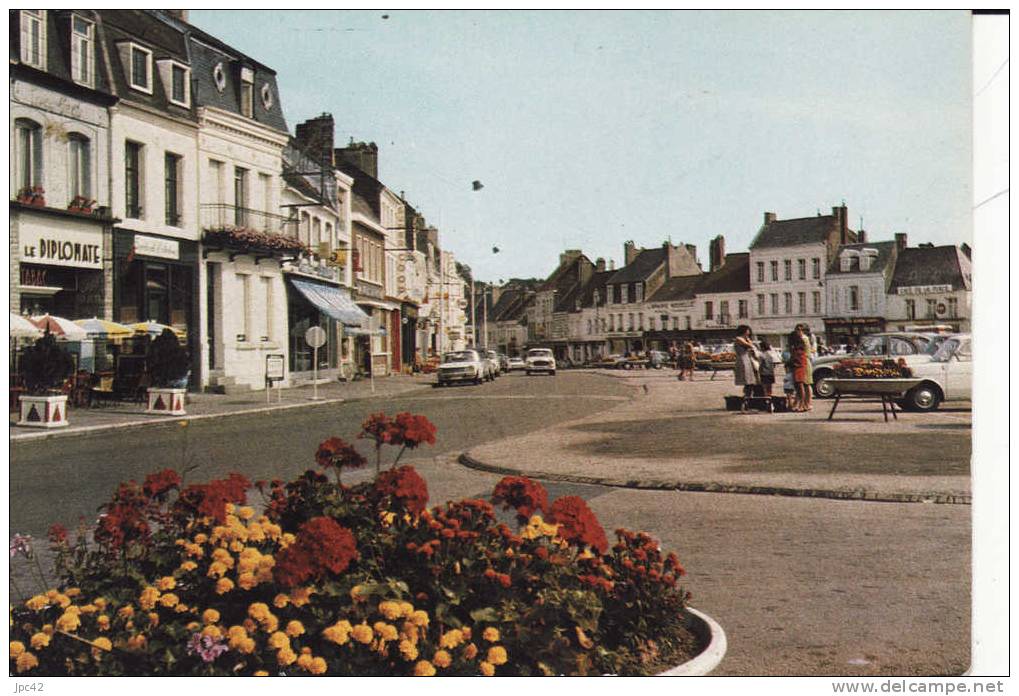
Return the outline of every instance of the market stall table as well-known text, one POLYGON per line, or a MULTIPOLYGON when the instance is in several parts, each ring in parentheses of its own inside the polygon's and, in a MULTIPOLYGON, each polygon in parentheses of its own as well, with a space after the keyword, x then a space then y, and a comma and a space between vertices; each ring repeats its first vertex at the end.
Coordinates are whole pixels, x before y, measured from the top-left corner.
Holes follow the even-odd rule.
POLYGON ((893 419, 897 420, 895 402, 903 398, 905 394, 924 380, 918 378, 835 378, 828 381, 834 390, 835 400, 827 420, 832 420, 836 410, 843 397, 858 397, 862 400, 872 400, 877 396, 882 404, 882 410, 885 422, 888 422, 888 412, 891 412, 893 419))
POLYGON ((735 362, 728 362, 705 360, 699 360, 695 362, 696 370, 711 370, 712 374, 709 381, 713 381, 719 371, 730 371, 735 369, 735 362))

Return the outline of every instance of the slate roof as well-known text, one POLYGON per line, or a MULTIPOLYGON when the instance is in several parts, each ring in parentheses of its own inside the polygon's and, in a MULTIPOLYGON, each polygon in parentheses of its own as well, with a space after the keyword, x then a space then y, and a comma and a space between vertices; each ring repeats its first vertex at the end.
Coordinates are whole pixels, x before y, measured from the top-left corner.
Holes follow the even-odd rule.
POLYGON ((632 262, 615 272, 607 282, 611 284, 634 282, 646 280, 654 271, 667 261, 667 251, 663 246, 650 249, 642 249, 632 262))
POLYGON ((702 276, 697 292, 702 294, 721 293, 750 292, 749 252, 726 254, 724 262, 719 268, 702 276))
POLYGON ((603 271, 595 271, 588 283, 583 288, 581 294, 581 307, 594 307, 594 294, 597 290, 599 297, 598 307, 606 304, 607 297, 606 288, 608 281, 617 271, 615 270, 607 270, 603 271))
POLYGON ((367 200, 357 193, 352 193, 351 204, 352 213, 356 214, 360 214, 374 222, 379 224, 379 217, 367 200))
POLYGON ((970 259, 956 246, 948 246, 906 248, 899 251, 889 292, 894 293, 900 287, 952 284, 953 290, 972 289, 970 259))
POLYGON ((853 275, 861 273, 883 273, 895 257, 896 241, 883 241, 883 242, 841 245, 827 271, 827 275, 853 275), (872 259, 870 269, 866 271, 861 271, 857 262, 852 264, 849 271, 843 271, 841 264, 841 254, 846 249, 858 251, 865 249, 874 249, 878 251, 878 255, 872 259))
MULTIPOLYGON (((519 321, 523 316, 531 295, 528 291, 534 288, 526 285, 517 286, 505 288, 496 304, 490 311, 489 320, 500 321, 519 321)), ((535 286, 536 282, 530 285, 535 286)))
MULTIPOLYGON (((754 249, 791 246, 814 243, 824 243, 833 234, 837 240, 839 233, 839 223, 834 215, 798 218, 783 220, 776 220, 761 227, 749 248, 754 249)), ((856 242, 856 233, 849 229, 849 236, 852 241, 856 242)))
POLYGON ((655 302, 672 301, 694 299, 698 287, 703 280, 703 275, 692 275, 688 276, 676 276, 669 279, 651 296, 645 301, 650 302, 655 302))

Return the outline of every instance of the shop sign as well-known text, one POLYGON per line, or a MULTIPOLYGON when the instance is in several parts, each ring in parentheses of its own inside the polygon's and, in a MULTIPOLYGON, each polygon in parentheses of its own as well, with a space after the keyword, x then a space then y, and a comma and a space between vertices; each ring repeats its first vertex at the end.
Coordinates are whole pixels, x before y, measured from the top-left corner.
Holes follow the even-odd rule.
POLYGON ((175 240, 141 235, 135 235, 134 240, 134 254, 139 255, 177 260, 180 258, 179 247, 179 242, 175 240))
POLYGON ((70 230, 50 231, 30 228, 21 230, 22 258, 24 262, 100 270, 102 269, 102 233, 98 231, 86 231, 70 230))
POLYGON ((379 287, 358 280, 356 284, 356 289, 359 296, 374 299, 383 299, 383 289, 379 287))
POLYGON ((270 354, 266 356, 266 382, 270 384, 277 381, 282 381, 285 377, 285 364, 284 355, 280 354, 270 354))
POLYGON ((904 286, 898 288, 898 295, 922 295, 948 292, 952 292, 953 288, 952 284, 944 284, 940 285, 916 286, 904 286))
POLYGON ((21 267, 21 285, 33 287, 48 287, 46 274, 46 270, 39 268, 29 268, 21 267))

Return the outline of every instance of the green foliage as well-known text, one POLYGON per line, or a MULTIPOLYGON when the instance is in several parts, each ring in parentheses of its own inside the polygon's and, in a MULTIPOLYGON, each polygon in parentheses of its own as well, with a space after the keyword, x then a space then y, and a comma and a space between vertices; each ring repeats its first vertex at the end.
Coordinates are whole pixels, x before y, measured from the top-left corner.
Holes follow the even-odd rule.
POLYGON ((69 353, 59 346, 54 335, 47 330, 33 345, 25 349, 21 357, 20 368, 27 389, 34 394, 44 394, 48 391, 58 389, 71 374, 73 370, 73 361, 69 353))

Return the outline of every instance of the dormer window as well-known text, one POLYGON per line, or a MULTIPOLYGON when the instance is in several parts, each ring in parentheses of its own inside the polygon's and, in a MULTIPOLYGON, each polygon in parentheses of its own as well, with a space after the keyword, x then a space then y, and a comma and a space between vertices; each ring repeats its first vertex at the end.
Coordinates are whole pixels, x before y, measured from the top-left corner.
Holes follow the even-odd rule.
POLYGON ((158 63, 161 80, 165 86, 169 101, 173 104, 185 108, 190 108, 190 68, 183 64, 170 60, 159 60, 158 63))
POLYGON ((71 49, 71 72, 73 80, 78 83, 89 87, 93 87, 94 43, 94 24, 76 15, 72 15, 71 49))
POLYGON ((22 10, 20 14, 21 20, 21 62, 41 70, 46 70, 46 55, 45 10, 22 10))
POLYGON ((144 47, 130 42, 127 47, 129 69, 128 76, 129 87, 147 93, 152 95, 152 52, 144 47))
POLYGON ((242 115, 249 118, 253 118, 254 90, 254 73, 252 69, 242 66, 240 76, 240 107, 242 115))

